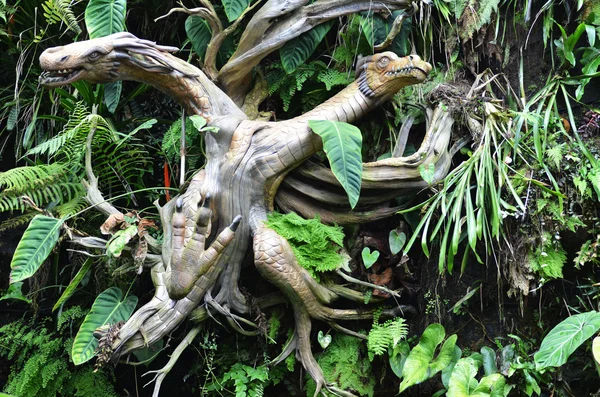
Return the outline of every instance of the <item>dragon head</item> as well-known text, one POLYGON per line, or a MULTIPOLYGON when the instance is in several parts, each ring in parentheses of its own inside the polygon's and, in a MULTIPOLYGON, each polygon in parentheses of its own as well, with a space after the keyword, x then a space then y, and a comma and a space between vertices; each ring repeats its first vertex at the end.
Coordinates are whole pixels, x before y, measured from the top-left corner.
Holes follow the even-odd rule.
POLYGON ((432 69, 432 67, 429 63, 424 61, 417 55, 411 55, 404 57, 398 57, 394 52, 384 52, 361 59, 356 68, 359 87, 360 91, 368 98, 378 97, 387 98, 393 95, 403 87, 419 83, 425 80, 432 69))
POLYGON ((158 71, 162 69, 168 72, 173 69, 164 53, 178 51, 178 49, 173 47, 160 46, 148 40, 141 40, 129 33, 117 33, 112 35, 80 42, 76 42, 65 46, 49 48, 40 55, 40 65, 44 71, 40 76, 39 80, 42 85, 50 88, 65 85, 81 80, 85 80, 94 83, 105 83, 124 79, 120 69, 122 63, 135 63, 138 67, 158 71))

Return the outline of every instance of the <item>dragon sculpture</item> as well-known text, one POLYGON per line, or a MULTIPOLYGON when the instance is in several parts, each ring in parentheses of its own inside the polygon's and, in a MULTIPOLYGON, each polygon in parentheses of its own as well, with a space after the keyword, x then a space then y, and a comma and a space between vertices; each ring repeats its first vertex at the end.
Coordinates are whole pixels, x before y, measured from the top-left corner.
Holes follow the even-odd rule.
MULTIPOLYGON (((264 223, 277 202, 281 208, 310 217, 319 213, 324 221, 346 224, 376 220, 393 214, 398 208, 389 206, 390 200, 410 190, 428 186, 419 175, 419 165, 435 164, 435 180, 441 180, 449 170, 452 152, 449 148, 452 119, 440 108, 431 112, 425 139, 417 152, 409 157, 396 157, 364 165, 361 197, 356 211, 348 213, 349 205, 331 171, 306 161, 322 149, 322 140, 309 129, 308 120, 332 120, 353 123, 388 99, 403 87, 424 82, 432 66, 415 55, 400 57, 389 51, 367 57, 357 66, 357 80, 314 110, 293 119, 275 122, 249 120, 237 104, 199 69, 170 54, 177 48, 156 45, 126 32, 48 49, 39 57, 43 73, 39 80, 45 87, 56 87, 82 80, 98 83, 133 80, 150 84, 177 100, 188 113, 206 117, 209 126, 218 127, 218 133, 206 133, 206 167, 195 174, 185 192, 159 209, 164 235, 162 247, 150 239, 150 251, 145 260, 155 286, 154 298, 134 313, 121 329, 113 345, 113 356, 117 357, 156 342, 177 327, 186 318, 201 322, 212 313, 221 313, 235 329, 246 334, 259 333, 243 315, 249 312, 249 304, 239 288, 241 265, 247 251, 253 249, 255 266, 261 275, 280 290, 293 309, 296 328, 293 338, 275 362, 281 361, 295 349, 299 360, 317 384, 317 394, 323 387, 342 396, 350 394, 327 383, 312 353, 310 341, 311 319, 326 321, 342 331, 353 332, 337 325, 336 321, 371 318, 372 311, 331 308, 330 304, 341 297, 358 300, 356 291, 336 285, 327 286, 317 283, 298 263, 288 242, 264 223), (320 180, 322 189, 312 188, 310 180, 320 180)), ((93 173, 88 172, 88 201, 107 216, 120 212, 103 200, 93 173)), ((269 296, 257 299, 260 307, 282 303, 282 296, 269 296)), ((385 311, 384 315, 395 316, 411 308, 400 306, 385 311)), ((169 370, 167 365, 158 378, 155 388, 156 396, 162 380, 169 370)), ((188 343, 199 331, 195 328, 183 342, 188 343)), ((230 76, 221 86, 238 79, 230 76)))

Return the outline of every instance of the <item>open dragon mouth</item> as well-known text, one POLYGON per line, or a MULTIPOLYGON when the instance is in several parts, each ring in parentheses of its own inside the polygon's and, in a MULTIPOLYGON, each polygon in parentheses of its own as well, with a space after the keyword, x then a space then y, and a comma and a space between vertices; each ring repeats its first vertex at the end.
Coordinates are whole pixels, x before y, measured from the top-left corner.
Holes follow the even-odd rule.
POLYGON ((39 80, 41 84, 47 87, 56 87, 68 84, 76 81, 78 77, 84 70, 83 68, 78 68, 74 69, 66 69, 60 70, 44 71, 40 76, 39 80))
POLYGON ((393 68, 393 70, 385 73, 387 77, 388 76, 396 76, 405 74, 409 74, 411 71, 416 70, 420 71, 425 77, 429 74, 424 70, 418 67, 414 66, 406 66, 408 67, 400 68, 393 68))

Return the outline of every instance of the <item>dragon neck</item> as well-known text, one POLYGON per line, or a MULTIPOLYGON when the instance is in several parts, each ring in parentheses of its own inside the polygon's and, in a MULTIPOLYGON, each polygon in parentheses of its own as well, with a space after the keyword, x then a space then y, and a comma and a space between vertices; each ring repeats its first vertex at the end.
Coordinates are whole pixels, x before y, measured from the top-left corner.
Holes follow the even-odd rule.
POLYGON ((168 59, 168 70, 161 66, 149 65, 140 66, 140 61, 130 54, 130 60, 123 62, 119 70, 119 80, 133 80, 151 85, 178 101, 190 115, 197 114, 209 118, 226 115, 242 118, 246 118, 245 114, 240 110, 230 98, 211 81, 207 77, 200 69, 169 54, 163 53, 163 57, 168 59))
POLYGON ((376 107, 387 98, 382 98, 374 96, 370 97, 364 94, 359 88, 359 80, 357 80, 331 98, 315 108, 299 117, 303 120, 328 120, 352 123, 364 116, 376 107))

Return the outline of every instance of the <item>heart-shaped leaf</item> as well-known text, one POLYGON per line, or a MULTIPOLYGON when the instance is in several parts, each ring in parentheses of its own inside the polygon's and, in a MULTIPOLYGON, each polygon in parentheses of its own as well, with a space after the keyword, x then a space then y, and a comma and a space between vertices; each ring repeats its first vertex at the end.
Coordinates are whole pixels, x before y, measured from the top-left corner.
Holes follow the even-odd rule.
POLYGON ((572 353, 585 341, 595 334, 600 328, 600 313, 593 311, 583 313, 571 316, 554 327, 543 340, 539 350, 534 356, 534 360, 537 372, 548 367, 558 367, 564 364, 572 353))
POLYGON ((454 354, 457 335, 450 336, 443 344, 436 358, 434 358, 435 353, 445 337, 445 328, 440 324, 435 323, 428 326, 422 335, 417 345, 412 349, 405 362, 403 370, 404 378, 400 386, 399 393, 401 393, 409 387, 413 385, 418 384, 432 377, 451 363, 454 354))
POLYGON ((330 344, 332 340, 332 336, 329 334, 324 334, 322 330, 318 332, 317 338, 320 345, 323 349, 326 349, 330 344))
POLYGON ((209 42, 211 38, 212 32, 206 20, 200 16, 192 15, 187 18, 185 22, 185 28, 188 38, 192 44, 193 49, 200 58, 203 59, 209 42))
POLYGON ((389 244, 391 253, 394 255, 398 254, 404 246, 407 238, 405 233, 397 230, 399 229, 395 229, 389 232, 389 244))
POLYGON ((98 341, 93 334, 96 329, 107 324, 114 324, 121 321, 126 321, 131 315, 137 304, 138 298, 132 295, 128 296, 124 299, 122 292, 118 287, 112 287, 101 293, 96 299, 90 311, 84 320, 74 340, 71 353, 72 358, 74 365, 80 365, 91 359, 95 354, 96 349, 98 345, 98 341))
POLYGON ((292 73, 309 58, 333 25, 333 21, 329 21, 316 26, 309 31, 287 42, 279 51, 282 64, 284 69, 288 74, 292 73))
POLYGON ((592 344, 592 350, 593 356, 597 363, 598 364, 600 365, 600 337, 595 337, 592 344))
POLYGON ((421 176, 424 181, 431 185, 434 182, 435 178, 435 167, 433 163, 431 163, 427 165, 423 165, 423 164, 419 166, 419 172, 421 176))
POLYGON ((379 251, 375 250, 372 253, 368 247, 365 247, 362 251, 362 257, 365 268, 369 269, 378 259, 380 255, 379 251))
POLYGON ((116 33, 124 31, 127 0, 90 0, 85 11, 85 22, 90 38, 97 38, 107 36, 116 33))
POLYGON ((200 131, 206 126, 207 122, 205 118, 201 116, 197 115, 193 115, 188 118, 191 120, 194 127, 197 131, 200 131))

